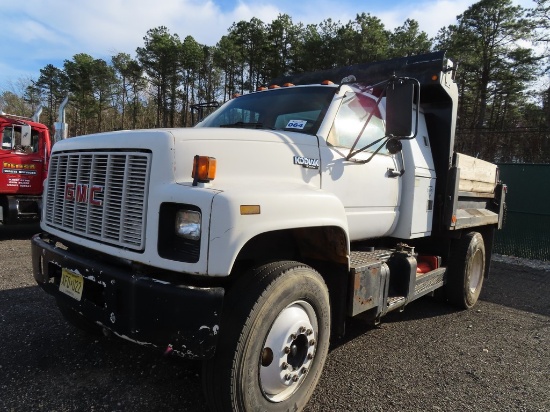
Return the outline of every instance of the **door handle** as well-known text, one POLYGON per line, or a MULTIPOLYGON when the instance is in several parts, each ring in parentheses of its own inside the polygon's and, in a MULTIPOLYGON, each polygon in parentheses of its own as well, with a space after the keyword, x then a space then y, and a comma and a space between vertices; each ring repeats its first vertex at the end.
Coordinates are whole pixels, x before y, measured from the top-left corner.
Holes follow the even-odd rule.
POLYGON ((396 178, 402 176, 404 172, 404 170, 398 171, 392 168, 388 168, 387 172, 387 176, 391 178, 396 178))

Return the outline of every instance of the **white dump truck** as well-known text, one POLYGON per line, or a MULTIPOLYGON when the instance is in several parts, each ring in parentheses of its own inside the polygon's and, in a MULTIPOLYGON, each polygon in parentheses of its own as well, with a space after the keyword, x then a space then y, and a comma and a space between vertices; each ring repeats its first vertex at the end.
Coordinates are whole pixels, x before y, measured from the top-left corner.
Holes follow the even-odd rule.
POLYGON ((282 78, 269 88, 231 99, 193 128, 123 131, 71 138, 54 144, 43 200, 41 232, 32 238, 34 276, 40 287, 53 296, 66 320, 85 330, 102 332, 203 362, 203 384, 207 401, 212 411, 273 411, 302 410, 321 376, 331 338, 344 335, 346 319, 358 316, 377 324, 385 314, 426 295, 437 295, 460 308, 470 309, 477 302, 484 279, 488 274, 494 231, 502 225, 506 193, 495 165, 454 152, 458 91, 454 80, 455 68, 442 51, 435 53, 282 78))

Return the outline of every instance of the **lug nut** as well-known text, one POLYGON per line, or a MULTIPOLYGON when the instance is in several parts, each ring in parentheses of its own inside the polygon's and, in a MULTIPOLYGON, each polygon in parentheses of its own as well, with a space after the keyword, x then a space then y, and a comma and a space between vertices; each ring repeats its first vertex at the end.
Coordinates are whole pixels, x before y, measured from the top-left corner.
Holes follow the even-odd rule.
POLYGON ((284 378, 286 381, 290 380, 291 379, 291 375, 290 374, 286 374, 284 378))
POLYGON ((281 364, 281 368, 284 370, 286 370, 288 367, 288 363, 284 362, 281 364))
POLYGON ((314 341, 316 340, 312 339, 309 341, 310 346, 314 346, 316 342, 314 341))
POLYGON ((299 334, 303 334, 306 330, 306 328, 302 326, 302 327, 299 328, 299 334))
POLYGON ((309 370, 305 367, 303 367, 301 371, 302 374, 306 374, 308 371, 309 370))
POLYGON ((290 353, 291 350, 290 347, 286 346, 284 349, 284 351, 286 354, 290 353))
POLYGON ((314 355, 310 353, 307 355, 307 359, 310 360, 312 360, 314 356, 312 356, 314 355))
POLYGON ((306 333, 308 336, 312 334, 313 333, 312 329, 307 329, 306 333))
POLYGON ((292 378, 293 382, 297 382, 299 379, 300 378, 296 375, 295 374, 292 378))
POLYGON ((296 334, 291 334, 290 336, 290 340, 292 341, 296 340, 297 336, 296 334))

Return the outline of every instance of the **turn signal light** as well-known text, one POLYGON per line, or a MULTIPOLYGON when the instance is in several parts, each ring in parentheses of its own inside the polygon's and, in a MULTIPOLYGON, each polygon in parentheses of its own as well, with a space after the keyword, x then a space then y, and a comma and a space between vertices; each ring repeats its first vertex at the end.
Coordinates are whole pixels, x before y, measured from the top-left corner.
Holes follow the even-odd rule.
POLYGON ((193 180, 193 185, 196 185, 198 182, 203 183, 209 182, 215 178, 216 173, 216 169, 217 163, 215 158, 206 156, 202 156, 196 155, 194 158, 192 176, 193 180))
POLYGON ((251 215, 260 214, 260 205, 240 205, 240 214, 243 215, 251 215))

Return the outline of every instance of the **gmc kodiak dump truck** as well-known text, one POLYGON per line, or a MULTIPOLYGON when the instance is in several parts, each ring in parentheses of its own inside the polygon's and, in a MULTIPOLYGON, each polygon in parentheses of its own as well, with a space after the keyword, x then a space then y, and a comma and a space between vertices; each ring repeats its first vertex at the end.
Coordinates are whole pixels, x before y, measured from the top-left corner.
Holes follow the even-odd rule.
POLYGON ((111 132, 62 140, 54 146, 45 191, 40 233, 32 239, 34 277, 40 286, 55 298, 61 312, 70 323, 92 332, 103 332, 203 362, 203 384, 207 401, 212 411, 271 411, 302 410, 320 378, 331 338, 343 335, 346 319, 357 315, 376 324, 386 313, 398 309, 423 296, 437 294, 462 309, 474 306, 489 268, 494 232, 502 224, 506 188, 498 180, 497 166, 454 152, 457 93, 453 63, 440 52, 429 54, 279 79, 279 86, 230 99, 194 128, 111 132))
POLYGON ((47 174, 48 164, 51 148, 51 141, 48 127, 38 122, 39 110, 32 119, 0 112, 0 133, 2 140, 0 151, 0 224, 22 223, 32 221, 38 221, 42 202, 43 182, 47 174))

